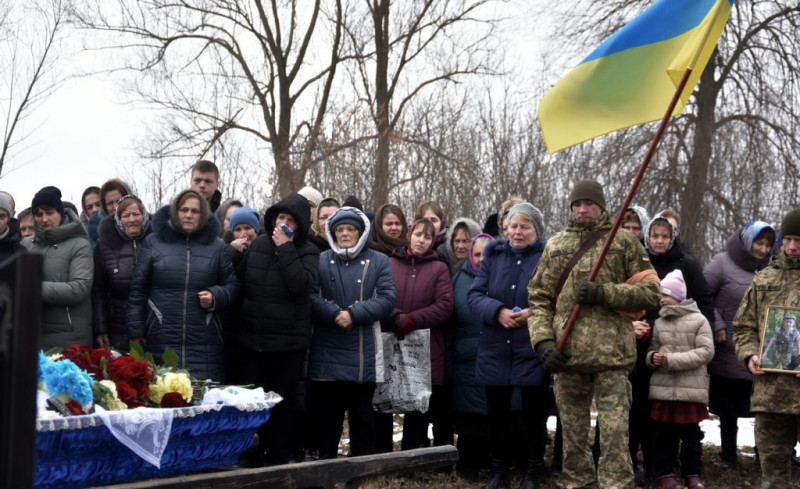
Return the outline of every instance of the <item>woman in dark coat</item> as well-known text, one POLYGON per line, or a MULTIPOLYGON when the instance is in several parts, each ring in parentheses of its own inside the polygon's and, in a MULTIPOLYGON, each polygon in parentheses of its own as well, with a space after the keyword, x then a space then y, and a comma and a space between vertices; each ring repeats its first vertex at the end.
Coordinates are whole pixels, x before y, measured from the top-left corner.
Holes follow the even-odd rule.
POLYGON ((714 295, 715 322, 711 323, 715 338, 715 355, 708 367, 711 377, 709 399, 709 410, 720 417, 721 451, 722 465, 726 468, 737 468, 737 434, 739 417, 750 417, 750 397, 752 390, 753 378, 747 368, 738 361, 734 348, 732 323, 744 294, 751 283, 756 273, 767 266, 772 255, 776 236, 775 229, 763 221, 755 221, 736 231, 728 238, 725 252, 715 255, 704 270, 704 276, 714 295))
MULTIPOLYGON (((396 249, 389 259, 396 290, 396 303, 392 317, 382 322, 382 331, 393 331, 400 341, 408 334, 419 329, 430 329, 431 380, 432 390, 428 413, 408 413, 404 416, 403 435, 400 449, 407 450, 429 446, 428 423, 433 421, 434 445, 439 446, 453 442, 446 437, 452 430, 439 430, 452 421, 443 416, 450 401, 449 396, 444 390, 445 368, 445 353, 444 334, 441 327, 450 317, 453 307, 452 286, 446 266, 432 249, 435 230, 431 221, 423 219, 413 222, 407 234, 408 246, 396 249)), ((392 414, 377 414, 375 427, 379 430, 377 451, 391 451, 392 414), (380 420, 389 421, 383 425, 380 420)))
POLYGON ((152 218, 153 233, 146 238, 132 281, 127 316, 129 338, 142 344, 161 363, 164 349, 168 347, 176 351, 180 359, 179 366, 188 370, 194 378, 224 381, 222 338, 222 327, 218 313, 229 307, 235 299, 239 288, 239 284, 222 240, 218 238, 221 223, 211 213, 208 201, 194 190, 184 190, 175 197, 170 205, 162 207, 152 218))
POLYGON ((273 409, 269 422, 259 432, 259 445, 266 453, 266 463, 270 465, 289 462, 293 452, 299 448, 298 431, 295 421, 300 408, 297 404, 298 388, 302 380, 306 351, 310 344, 312 332, 309 293, 318 276, 319 253, 316 247, 308 241, 310 213, 308 199, 295 193, 269 208, 265 213, 264 222, 271 232, 255 238, 237 269, 242 285, 242 301, 239 311, 238 342, 243 351, 244 369, 243 378, 246 383, 252 383, 279 394, 285 399, 273 409), (280 225, 286 225, 294 231, 290 236, 285 233, 280 225))
POLYGON ((379 252, 369 249, 369 220, 359 209, 346 206, 336 211, 326 224, 326 232, 331 249, 322 253, 319 259, 319 276, 311 294, 311 310, 314 327, 309 355, 308 376, 311 381, 310 409, 317 424, 318 444, 321 458, 336 458, 343 427, 343 420, 346 412, 350 431, 350 454, 354 456, 372 454, 375 450, 375 427, 372 401, 376 384, 383 379, 383 360, 379 321, 391 317, 395 304, 395 290, 388 258, 379 252))
POLYGON ((492 489, 508 486, 508 469, 511 457, 508 448, 512 407, 512 394, 514 387, 521 387, 528 450, 526 475, 520 489, 538 488, 538 480, 543 464, 546 427, 546 397, 549 378, 538 355, 533 351, 527 326, 527 320, 529 313, 527 287, 545 245, 542 237, 544 230, 541 212, 528 202, 513 206, 508 214, 508 238, 491 243, 484 249, 484 260, 468 294, 468 303, 471 311, 483 321, 476 368, 476 381, 485 386, 490 426, 490 459, 492 466, 492 475, 486 487, 492 489))
POLYGON ((126 314, 131 282, 143 241, 151 232, 150 217, 140 199, 132 195, 127 195, 120 198, 116 213, 102 219, 98 228, 98 239, 94 252, 94 279, 92 289, 93 317, 93 329, 95 340, 100 347, 112 347, 121 351, 129 351, 129 345, 126 324, 126 314))
POLYGON ((485 247, 496 238, 488 234, 480 233, 471 240, 468 251, 468 258, 453 279, 454 308, 453 371, 452 410, 454 414, 455 431, 458 435, 457 444, 459 460, 456 468, 462 476, 470 480, 476 481, 480 469, 485 467, 488 460, 488 421, 485 388, 475 381, 475 374, 479 340, 483 324, 481 320, 470 311, 467 301, 468 292, 471 287, 480 268, 485 247))

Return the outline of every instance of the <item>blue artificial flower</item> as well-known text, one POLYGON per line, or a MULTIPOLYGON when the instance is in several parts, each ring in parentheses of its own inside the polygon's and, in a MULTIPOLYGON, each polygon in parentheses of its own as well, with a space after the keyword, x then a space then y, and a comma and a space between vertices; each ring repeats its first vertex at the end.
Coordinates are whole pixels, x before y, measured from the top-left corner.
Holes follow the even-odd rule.
POLYGON ((39 383, 44 383, 51 396, 58 396, 64 394, 68 394, 74 400, 82 404, 88 404, 93 398, 92 386, 94 381, 88 373, 80 368, 71 361, 66 359, 54 362, 41 352, 40 353, 39 361, 40 371, 39 383))

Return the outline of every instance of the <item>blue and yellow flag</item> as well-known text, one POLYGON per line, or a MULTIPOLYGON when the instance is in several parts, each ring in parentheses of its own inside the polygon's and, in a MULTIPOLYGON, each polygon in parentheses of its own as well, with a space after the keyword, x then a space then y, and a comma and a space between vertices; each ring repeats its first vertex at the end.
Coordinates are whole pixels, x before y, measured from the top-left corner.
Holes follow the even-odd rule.
POLYGON ((635 125, 662 119, 667 108, 686 69, 691 68, 692 72, 672 116, 681 114, 714 49, 730 14, 734 0, 657 0, 652 6, 609 38, 557 83, 540 102, 538 113, 541 128, 548 151, 552 153, 607 133, 635 125))

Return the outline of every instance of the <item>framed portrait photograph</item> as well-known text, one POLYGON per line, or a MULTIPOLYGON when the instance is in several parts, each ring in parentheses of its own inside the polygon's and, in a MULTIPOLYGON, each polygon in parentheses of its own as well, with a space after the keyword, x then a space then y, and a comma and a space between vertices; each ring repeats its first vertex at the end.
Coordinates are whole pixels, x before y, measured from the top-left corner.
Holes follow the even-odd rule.
POLYGON ((760 339, 760 353, 761 369, 768 372, 789 373, 796 374, 800 372, 800 331, 798 323, 800 316, 800 308, 780 306, 767 306, 764 325, 762 329, 762 335, 760 339))

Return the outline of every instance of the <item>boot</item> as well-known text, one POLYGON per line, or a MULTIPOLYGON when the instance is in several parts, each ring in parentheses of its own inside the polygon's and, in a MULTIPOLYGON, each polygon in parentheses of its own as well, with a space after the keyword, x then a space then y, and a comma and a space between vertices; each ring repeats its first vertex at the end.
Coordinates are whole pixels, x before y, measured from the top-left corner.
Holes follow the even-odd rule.
POLYGON ((685 477, 687 489, 704 489, 705 487, 701 481, 699 475, 689 475, 685 477))
POLYGON ((518 489, 539 489, 539 477, 544 464, 541 456, 532 455, 528 459, 525 476, 518 489))
POLYGON ((500 488, 510 489, 510 484, 507 464, 498 458, 490 457, 491 470, 490 475, 490 479, 484 487, 483 489, 502 489, 500 488))
POLYGON ((657 485, 658 489, 679 489, 679 486, 674 474, 669 474, 658 477, 657 481, 657 485))

